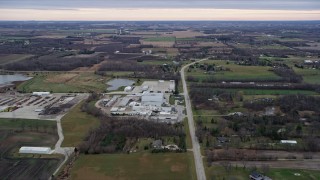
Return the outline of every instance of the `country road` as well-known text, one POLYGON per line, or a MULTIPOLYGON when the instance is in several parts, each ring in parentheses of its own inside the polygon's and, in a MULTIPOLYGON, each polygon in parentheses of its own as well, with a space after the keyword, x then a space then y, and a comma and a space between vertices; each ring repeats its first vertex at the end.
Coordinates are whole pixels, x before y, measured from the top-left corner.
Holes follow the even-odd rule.
POLYGON ((194 156, 196 170, 197 178, 199 180, 206 180, 206 177, 204 168, 203 161, 200 148, 200 145, 197 138, 195 134, 195 124, 194 124, 192 108, 191 103, 189 96, 186 82, 185 77, 185 69, 189 66, 197 62, 203 61, 207 59, 203 59, 186 65, 182 67, 181 71, 180 71, 183 88, 186 106, 186 110, 187 114, 189 127, 192 145, 192 149, 194 156))
POLYGON ((70 156, 74 151, 74 147, 61 147, 61 145, 64 139, 63 130, 61 124, 61 119, 57 120, 57 129, 59 138, 56 144, 55 145, 54 153, 61 154, 65 155, 64 156, 64 161, 58 166, 56 170, 53 174, 56 176, 59 171, 61 168, 67 161, 70 156))

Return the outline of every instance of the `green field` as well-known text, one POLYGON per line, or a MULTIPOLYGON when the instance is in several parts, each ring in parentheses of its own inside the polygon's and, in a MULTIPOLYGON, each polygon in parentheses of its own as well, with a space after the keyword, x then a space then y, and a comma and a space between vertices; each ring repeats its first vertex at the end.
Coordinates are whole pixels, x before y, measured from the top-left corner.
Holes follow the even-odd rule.
POLYGON ((82 73, 78 74, 74 73, 44 73, 35 76, 31 79, 27 81, 20 84, 17 88, 20 91, 24 92, 43 91, 50 91, 56 93, 82 92, 88 92, 92 91, 99 92, 104 92, 106 89, 106 85, 105 83, 108 78, 106 77, 100 76, 93 73, 82 73))
POLYGON ((268 70, 272 69, 270 67, 262 66, 249 66, 239 65, 232 63, 227 64, 226 61, 215 61, 209 60, 211 61, 205 61, 205 64, 215 64, 215 66, 223 66, 221 67, 231 69, 228 71, 219 71, 215 72, 212 74, 206 73, 205 71, 198 68, 191 69, 191 72, 188 72, 187 74, 195 77, 201 80, 203 80, 207 78, 213 78, 219 80, 228 80, 237 81, 246 80, 248 81, 253 80, 251 81, 260 80, 278 80, 282 78, 278 76, 271 71, 268 70))
POLYGON ((182 179, 180 180, 196 179, 195 171, 192 153, 160 153, 156 154, 144 153, 137 153, 133 154, 110 154, 88 155, 80 155, 79 159, 76 161, 71 173, 71 179, 92 179, 93 176, 96 179, 128 179, 147 180, 151 179, 155 180, 157 179, 161 180, 168 179, 182 179))
POLYGON ((142 39, 145 41, 152 42, 170 42, 175 41, 175 37, 151 37, 149 38, 142 39))
POLYGON ((309 69, 293 68, 296 73, 300 75, 302 75, 303 79, 304 82, 312 84, 320 84, 320 70, 316 69, 309 69))
POLYGON ((41 120, 27 119, 6 119, 0 118, 0 128, 3 129, 7 130, 10 129, 20 129, 24 127, 25 128, 34 127, 38 126, 40 128, 46 127, 49 128, 55 127, 56 129, 56 122, 54 121, 41 120))
POLYGON ((96 128, 99 124, 99 120, 93 116, 81 111, 81 106, 83 102, 82 102, 69 111, 69 113, 64 116, 61 120, 61 124, 64 132, 64 140, 62 144, 62 146, 69 147, 75 147, 80 144, 83 140, 83 139, 91 128, 96 128))
POLYGON ((226 91, 227 92, 233 92, 242 91, 243 93, 243 95, 292 95, 296 94, 313 95, 319 95, 317 92, 305 90, 286 90, 268 89, 249 89, 231 88, 233 89, 225 88, 227 89, 219 88, 226 91))
MULTIPOLYGON (((265 175, 273 179, 278 180, 316 180, 320 179, 320 171, 305 170, 289 169, 270 169, 265 175), (297 173, 301 175, 299 176, 294 174, 297 173)), ((219 180, 228 179, 245 180, 249 179, 249 175, 251 171, 247 169, 243 169, 242 167, 238 167, 238 168, 234 167, 228 172, 221 166, 213 166, 211 167, 206 167, 207 180, 208 179, 212 179, 219 180)))

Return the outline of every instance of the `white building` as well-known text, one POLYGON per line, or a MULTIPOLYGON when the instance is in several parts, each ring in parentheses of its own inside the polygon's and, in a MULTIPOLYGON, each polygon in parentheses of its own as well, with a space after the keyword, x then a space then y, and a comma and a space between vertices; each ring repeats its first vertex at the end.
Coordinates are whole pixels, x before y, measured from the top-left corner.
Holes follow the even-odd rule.
POLYGON ((147 93, 143 95, 142 94, 141 100, 141 104, 144 106, 154 106, 161 107, 164 102, 164 94, 162 93, 147 93))
POLYGON ((297 141, 295 140, 281 140, 280 143, 283 144, 297 144, 297 141))
POLYGON ((124 88, 125 93, 126 92, 128 92, 132 91, 133 87, 132 86, 128 86, 124 88))
POLYGON ((53 151, 52 151, 50 147, 34 147, 24 146, 19 149, 19 153, 37 154, 52 154, 53 151))
POLYGON ((50 92, 33 92, 32 95, 37 96, 45 96, 50 95, 50 92))

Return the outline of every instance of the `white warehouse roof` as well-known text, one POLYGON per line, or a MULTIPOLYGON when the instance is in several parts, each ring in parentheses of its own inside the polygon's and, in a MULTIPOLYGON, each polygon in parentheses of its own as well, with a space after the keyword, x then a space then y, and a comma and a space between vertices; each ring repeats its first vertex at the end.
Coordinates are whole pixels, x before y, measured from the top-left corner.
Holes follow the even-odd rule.
POLYGON ((50 92, 33 92, 32 95, 42 96, 43 95, 50 95, 50 92))
POLYGON ((163 104, 164 98, 164 94, 162 93, 145 93, 147 94, 143 94, 142 97, 141 101, 142 105, 160 106, 163 104))
POLYGON ((280 143, 285 144, 297 144, 297 141, 295 140, 281 140, 280 143))
POLYGON ((39 154, 51 154, 53 152, 50 147, 34 147, 24 146, 19 149, 19 153, 24 153, 39 154))
POLYGON ((145 94, 142 96, 142 100, 140 101, 144 102, 148 101, 153 102, 163 102, 164 94, 162 93, 146 93, 148 94, 145 94))

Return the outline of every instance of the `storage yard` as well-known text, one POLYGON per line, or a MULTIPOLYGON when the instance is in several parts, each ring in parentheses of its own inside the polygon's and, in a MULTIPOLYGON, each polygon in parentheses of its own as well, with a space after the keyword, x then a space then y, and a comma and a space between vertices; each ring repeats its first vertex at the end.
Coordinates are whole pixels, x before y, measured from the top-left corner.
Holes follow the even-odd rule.
POLYGON ((136 116, 145 119, 153 120, 158 122, 175 123, 183 121, 183 112, 184 106, 175 105, 170 105, 169 100, 170 94, 171 96, 175 89, 175 82, 171 80, 172 81, 166 81, 160 80, 158 81, 146 81, 140 86, 133 87, 129 86, 125 88, 126 95, 117 95, 105 94, 103 99, 99 100, 96 105, 100 108, 106 113, 110 115, 117 116, 136 116))
POLYGON ((68 94, 66 93, 52 94, 49 92, 33 92, 32 94, 28 94, 10 93, 0 95, 0 118, 18 118, 31 119, 54 120, 59 120, 71 107, 79 102, 87 96, 84 94, 68 94))

